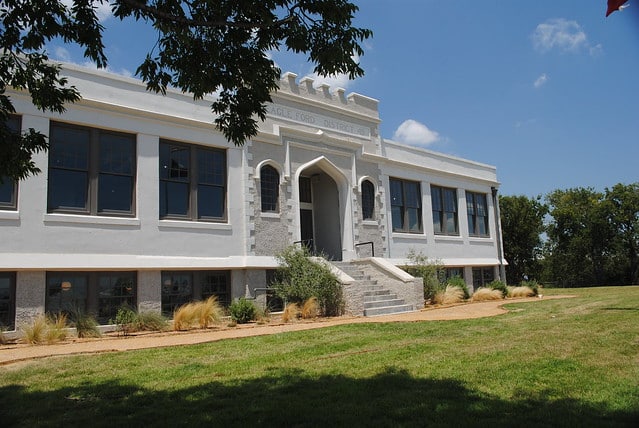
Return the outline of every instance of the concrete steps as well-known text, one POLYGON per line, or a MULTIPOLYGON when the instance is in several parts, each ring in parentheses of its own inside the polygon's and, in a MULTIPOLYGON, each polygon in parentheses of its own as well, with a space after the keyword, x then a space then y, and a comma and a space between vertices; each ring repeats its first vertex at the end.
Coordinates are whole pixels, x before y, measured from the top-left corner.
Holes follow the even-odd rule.
POLYGON ((334 262, 334 265, 354 279, 357 287, 361 287, 364 291, 364 307, 363 316, 374 316, 387 315, 415 311, 413 305, 407 304, 395 294, 392 293, 377 281, 372 279, 356 266, 346 262, 334 262))

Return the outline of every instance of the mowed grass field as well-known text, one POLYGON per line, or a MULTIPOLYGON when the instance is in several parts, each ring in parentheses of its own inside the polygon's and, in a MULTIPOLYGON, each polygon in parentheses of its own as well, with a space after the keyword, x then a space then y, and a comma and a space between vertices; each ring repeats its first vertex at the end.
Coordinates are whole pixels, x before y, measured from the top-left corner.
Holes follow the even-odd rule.
POLYGON ((543 294, 572 294, 574 298, 507 304, 508 314, 477 320, 348 325, 308 331, 225 341, 202 345, 85 356, 59 357, 0 368, 0 426, 112 426, 272 426, 277 427, 472 426, 510 427, 515 426, 639 426, 639 286, 544 290, 543 294))

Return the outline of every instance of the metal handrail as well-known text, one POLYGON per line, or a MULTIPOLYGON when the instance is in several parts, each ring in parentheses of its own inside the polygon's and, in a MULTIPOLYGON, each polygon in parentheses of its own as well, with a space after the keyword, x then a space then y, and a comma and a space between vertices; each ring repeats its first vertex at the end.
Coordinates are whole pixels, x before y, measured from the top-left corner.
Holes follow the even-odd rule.
POLYGON ((370 245, 371 247, 371 257, 375 257, 374 242, 372 241, 366 241, 368 242, 364 242, 355 244, 355 247, 357 247, 365 245, 370 245))

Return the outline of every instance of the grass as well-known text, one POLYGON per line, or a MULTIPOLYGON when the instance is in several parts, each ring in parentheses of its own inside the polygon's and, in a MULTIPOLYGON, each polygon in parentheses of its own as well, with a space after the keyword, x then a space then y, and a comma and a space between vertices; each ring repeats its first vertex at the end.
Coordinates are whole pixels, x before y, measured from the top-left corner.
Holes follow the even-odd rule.
POLYGON ((230 340, 192 346, 55 358, 0 368, 0 420, 4 426, 130 426, 143 424, 153 426, 492 426, 499 427, 522 426, 538 427, 555 426, 634 427, 639 419, 639 287, 544 290, 545 298, 529 303, 506 303, 509 314, 481 319, 431 322, 356 324, 306 331, 230 340), (576 298, 551 300, 546 297, 552 294, 576 294, 576 298))
POLYGON ((476 302, 495 300, 500 300, 504 298, 502 291, 496 289, 492 289, 484 287, 475 290, 471 298, 471 301, 476 302))
POLYGON ((527 286, 517 286, 515 287, 509 287, 508 290, 508 297, 516 298, 527 297, 532 297, 536 295, 535 291, 531 288, 527 286))
POLYGON ((447 285, 445 289, 436 292, 433 301, 434 304, 445 305, 453 304, 463 302, 465 294, 463 289, 453 285, 447 285))

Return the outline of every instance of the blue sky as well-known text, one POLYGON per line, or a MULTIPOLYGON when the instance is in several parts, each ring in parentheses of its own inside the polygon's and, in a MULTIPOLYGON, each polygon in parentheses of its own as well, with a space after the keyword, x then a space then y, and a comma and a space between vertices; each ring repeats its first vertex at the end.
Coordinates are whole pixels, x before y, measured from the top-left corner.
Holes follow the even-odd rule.
MULTIPOLYGON (((378 99, 380 103, 381 133, 384 137, 496 166, 502 194, 536 196, 558 189, 589 186, 601 191, 618 183, 639 183, 639 0, 629 0, 627 9, 605 18, 606 0, 545 0, 523 1, 501 0, 360 0, 355 25, 372 29, 375 35, 364 43, 365 54, 358 59, 367 73, 364 77, 351 82, 339 75, 327 80, 331 85, 378 99)), ((105 35, 110 71, 130 75, 154 44, 154 35, 131 22, 121 23, 105 14, 105 35)), ((312 74, 312 66, 303 57, 275 51, 272 56, 283 71, 292 71, 301 77, 312 74)), ((52 58, 80 63, 84 62, 76 49, 59 44, 49 47, 52 58)))

